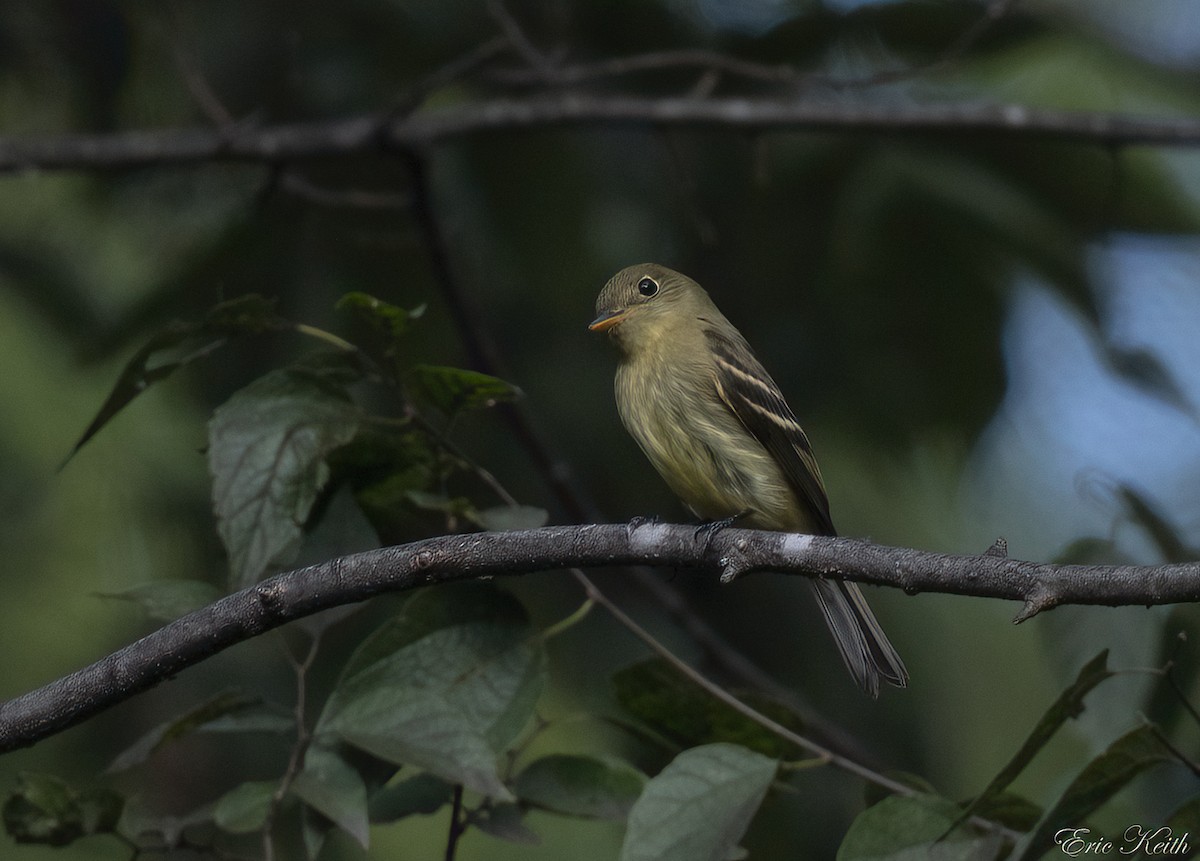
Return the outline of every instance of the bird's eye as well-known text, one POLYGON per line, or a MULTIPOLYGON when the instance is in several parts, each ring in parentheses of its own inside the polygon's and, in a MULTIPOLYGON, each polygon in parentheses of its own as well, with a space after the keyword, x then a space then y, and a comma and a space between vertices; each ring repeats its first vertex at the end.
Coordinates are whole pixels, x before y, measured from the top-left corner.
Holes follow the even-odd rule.
POLYGON ((657 294, 659 287, 658 283, 648 277, 644 277, 637 285, 640 294, 646 297, 651 297, 657 294))

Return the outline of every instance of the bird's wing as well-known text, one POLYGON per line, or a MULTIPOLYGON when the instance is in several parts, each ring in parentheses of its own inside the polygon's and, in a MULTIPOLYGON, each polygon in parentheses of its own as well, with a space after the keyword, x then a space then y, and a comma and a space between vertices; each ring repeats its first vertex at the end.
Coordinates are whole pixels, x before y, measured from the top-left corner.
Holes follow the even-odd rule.
POLYGON ((778 464, 801 505, 808 510, 820 534, 835 535, 824 485, 808 438, 774 382, 745 342, 735 343, 728 335, 709 329, 706 335, 715 357, 715 381, 720 398, 743 425, 764 447, 778 464))

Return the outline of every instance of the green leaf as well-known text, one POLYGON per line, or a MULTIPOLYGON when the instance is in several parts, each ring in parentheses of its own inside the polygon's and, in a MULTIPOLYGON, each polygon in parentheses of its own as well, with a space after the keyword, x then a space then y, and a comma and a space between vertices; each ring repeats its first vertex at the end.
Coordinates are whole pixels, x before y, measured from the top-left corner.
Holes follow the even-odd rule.
POLYGON ((743 836, 776 774, 778 762, 739 746, 730 744, 713 744, 687 750, 680 754, 659 774, 648 782, 642 794, 629 813, 627 829, 619 861, 725 861, 743 836))
POLYGON ((367 790, 360 774, 333 749, 315 743, 306 752, 303 770, 296 777, 290 790, 309 805, 332 821, 349 834, 366 850, 369 843, 369 827, 367 811, 367 790))
POLYGON ((511 842, 528 845, 540 844, 540 837, 522 822, 523 812, 515 803, 502 803, 500 804, 490 804, 469 812, 467 819, 468 824, 494 837, 511 842))
POLYGON ((369 800, 369 817, 371 822, 380 823, 392 822, 410 815, 434 813, 452 800, 453 786, 432 774, 422 773, 381 788, 369 800))
POLYGON ((157 804, 153 810, 141 799, 135 796, 127 800, 117 830, 123 836, 141 841, 145 838, 151 838, 167 847, 174 847, 178 846, 186 829, 200 825, 212 824, 214 804, 207 804, 179 815, 166 815, 157 810, 157 804))
POLYGON ((229 791, 218 800, 213 811, 213 819, 218 826, 227 832, 237 834, 258 831, 264 825, 271 802, 278 785, 278 781, 248 781, 229 791))
POLYGON ((1045 813, 1042 807, 1017 794, 1005 791, 990 797, 986 802, 974 810, 975 814, 991 822, 999 823, 1016 831, 1027 832, 1033 829, 1045 813))
POLYGON ((984 790, 961 814, 960 821, 989 805, 1012 783, 1068 719, 1079 717, 1084 708, 1083 700, 1090 691, 1114 674, 1107 667, 1108 650, 1104 650, 1083 667, 1074 681, 1063 692, 1043 715, 1027 739, 1009 761, 984 790))
POLYGON ((206 733, 257 733, 290 734, 296 730, 293 711, 278 704, 265 701, 257 701, 228 712, 198 727, 196 731, 206 733))
POLYGON ((419 509, 447 514, 459 517, 466 516, 473 511, 473 505, 467 497, 451 497, 443 493, 418 490, 409 490, 405 495, 408 501, 419 509))
POLYGON ((402 308, 363 292, 355 291, 343 296, 336 305, 337 310, 349 310, 362 319, 387 338, 393 348, 407 332, 412 321, 421 317, 426 309, 426 305, 422 304, 410 310, 402 308))
MULTIPOLYGON (((223 718, 228 719, 253 709, 256 722, 263 720, 261 698, 234 691, 225 691, 165 722, 156 726, 119 754, 108 767, 108 774, 126 770, 143 762, 155 752, 167 744, 206 727, 223 718)), ((293 722, 286 718, 281 725, 279 714, 275 712, 275 724, 269 728, 273 731, 292 728, 293 722)), ((247 729, 252 728, 248 725, 241 728, 247 729)))
POLYGON ((219 532, 230 556, 232 587, 245 588, 257 581, 269 566, 287 559, 297 548, 303 526, 318 495, 330 476, 325 457, 355 436, 360 414, 343 388, 316 373, 289 369, 271 372, 233 395, 215 414, 209 425, 209 466, 214 479, 213 496, 219 532))
MULTIPOLYGON (((713 742, 727 742, 741 745, 773 758, 788 758, 801 754, 798 749, 718 700, 714 699, 681 677, 679 673, 659 659, 649 658, 618 671, 612 677, 617 700, 624 709, 659 733, 684 747, 713 742)), ((799 733, 804 731, 803 724, 793 712, 771 699, 752 693, 739 693, 745 702, 782 725, 799 733)))
POLYGON ((426 689, 386 685, 379 689, 366 691, 337 705, 320 727, 320 738, 337 738, 392 763, 414 765, 429 771, 452 783, 460 783, 481 794, 506 799, 511 797, 500 779, 496 764, 496 753, 469 719, 444 694, 426 689))
POLYGON ((125 799, 108 789, 77 790, 59 778, 49 775, 24 773, 20 775, 17 789, 7 797, 0 812, 6 832, 14 842, 64 846, 86 836, 113 833, 121 816, 125 799))
POLYGON ((390 762, 417 765, 452 783, 461 783, 489 796, 511 798, 499 779, 495 756, 527 725, 544 682, 544 652, 519 602, 487 584, 464 584, 420 593, 408 601, 400 613, 373 633, 352 655, 318 722, 317 733, 336 736, 390 762))
POLYGON ((837 853, 837 861, 994 861, 1005 847, 1003 839, 996 834, 979 834, 973 831, 955 828, 960 816, 960 807, 947 799, 929 795, 891 796, 862 812, 851 825, 837 853))
POLYGON ((333 827, 329 820, 322 815, 313 812, 312 808, 302 807, 300 813, 301 838, 305 849, 305 855, 308 861, 317 861, 333 827))
POLYGON ((498 378, 475 371, 444 366, 416 365, 409 372, 408 383, 415 395, 447 416, 454 416, 465 410, 487 408, 499 403, 516 400, 522 394, 518 388, 498 378))
POLYGON ((552 754, 534 761, 517 776, 513 790, 522 802, 560 813, 577 816, 615 820, 623 820, 644 789, 646 777, 633 766, 619 761, 564 754, 552 754))
POLYGON ((549 516, 546 510, 532 506, 520 505, 505 505, 482 510, 475 510, 468 512, 469 518, 486 530, 497 531, 538 528, 545 525, 549 516))
POLYGON ((1054 836, 1060 829, 1077 826, 1138 775, 1150 768, 1163 763, 1177 761, 1173 753, 1164 746, 1151 726, 1144 724, 1117 739, 1102 753, 1088 764, 1066 789, 1014 855, 1019 860, 1040 858, 1054 843, 1054 836))
POLYGON ((234 335, 242 333, 255 333, 287 325, 275 312, 274 302, 257 295, 250 294, 215 305, 199 322, 172 322, 155 334, 127 363, 102 406, 68 455, 68 460, 126 406, 153 384, 165 379, 179 369, 199 359, 205 358, 234 335), (160 355, 168 351, 181 351, 185 354, 170 360, 160 355))
POLYGON ((436 460, 430 438, 425 433, 385 431, 366 423, 353 441, 333 455, 330 460, 336 475, 344 477, 354 489, 356 502, 378 530, 397 522, 412 519, 410 492, 428 491, 434 481, 436 460))
MULTIPOLYGON (((926 778, 912 773, 894 769, 884 772, 886 776, 920 794, 936 795, 936 789, 926 778)), ((883 800, 896 794, 894 790, 871 783, 867 783, 864 787, 863 796, 866 806, 872 806, 883 800)))
POLYGON ((140 607, 149 619, 162 622, 172 621, 213 602, 221 596, 220 590, 205 581, 195 580, 174 579, 149 582, 120 592, 95 594, 102 598, 131 602, 140 607))

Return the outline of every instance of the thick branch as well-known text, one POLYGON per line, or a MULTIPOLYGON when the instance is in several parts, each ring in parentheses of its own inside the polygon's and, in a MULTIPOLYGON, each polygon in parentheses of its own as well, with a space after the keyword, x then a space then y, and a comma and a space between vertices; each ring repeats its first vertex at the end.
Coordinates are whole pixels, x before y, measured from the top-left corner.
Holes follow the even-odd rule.
POLYGON ((215 129, 170 129, 94 135, 0 137, 0 172, 41 169, 124 169, 154 165, 220 161, 275 162, 286 159, 371 154, 382 150, 426 145, 480 133, 578 125, 723 128, 750 131, 846 131, 897 134, 977 135, 1063 140, 1106 145, 1194 146, 1200 143, 1200 120, 1026 108, 1021 106, 951 103, 925 105, 861 102, 824 103, 763 98, 649 98, 565 93, 524 99, 498 99, 393 118, 373 115, 275 126, 242 125, 215 129))
POLYGON ((650 524, 561 526, 530 530, 445 536, 345 557, 276 576, 176 621, 96 663, 0 706, 0 752, 26 746, 89 718, 228 647, 293 620, 334 606, 361 601, 383 592, 402 591, 437 583, 521 574, 567 567, 594 567, 642 564, 716 572, 727 582, 748 572, 770 570, 812 576, 833 576, 917 592, 939 592, 1023 601, 1018 620, 1059 604, 1148 605, 1200 601, 1200 562, 1158 566, 1091 566, 1043 564, 1010 559, 1000 555, 960 556, 881 546, 858 540, 736 529, 698 538, 692 526, 650 524))

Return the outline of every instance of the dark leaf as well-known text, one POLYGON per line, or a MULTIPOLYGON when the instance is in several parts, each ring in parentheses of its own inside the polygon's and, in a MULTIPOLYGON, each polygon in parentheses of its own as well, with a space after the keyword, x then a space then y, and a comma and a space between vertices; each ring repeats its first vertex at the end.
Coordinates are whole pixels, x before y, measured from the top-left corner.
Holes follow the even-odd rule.
POLYGON ((989 821, 998 823, 1020 832, 1028 832, 1034 828, 1045 812, 1042 807, 1016 794, 1006 791, 992 796, 975 811, 977 815, 989 821))
POLYGON ((726 861, 743 836, 776 774, 777 762, 740 746, 729 744, 713 744, 690 749, 680 754, 659 774, 651 779, 629 813, 619 861, 726 861))
POLYGON ((268 374, 236 393, 217 410, 209 426, 209 465, 213 480, 213 497, 219 532, 230 556, 232 587, 239 589, 254 584, 272 564, 286 561, 297 548, 303 526, 318 495, 330 476, 326 456, 354 437, 361 416, 343 388, 315 373, 286 369, 268 374))
POLYGON ((1058 698, 1044 714, 1021 747, 978 797, 974 799, 962 814, 961 820, 987 806, 1007 788, 1050 740, 1066 721, 1081 714, 1084 708, 1083 700, 1092 689, 1113 675, 1107 667, 1108 650, 1104 650, 1083 667, 1074 681, 1058 698))
POLYGON ((197 732, 208 733, 265 733, 280 734, 295 733, 295 721, 292 711, 278 704, 262 701, 258 701, 224 714, 197 727, 197 732))
POLYGON ((1054 836, 1060 829, 1079 826, 1086 818, 1138 775, 1150 768, 1163 763, 1176 761, 1176 757, 1160 741, 1151 726, 1145 725, 1132 730, 1112 743, 1105 751, 1089 763, 1071 783, 1045 815, 1015 856, 1020 861, 1040 858, 1054 843, 1054 836))
POLYGON ((142 584, 120 592, 112 593, 96 593, 98 597, 131 602, 140 607, 149 619, 162 622, 169 622, 210 604, 221 596, 220 591, 210 583, 198 580, 161 580, 142 584))
MULTIPOLYGON (((123 771, 141 763, 162 747, 221 719, 229 719, 253 709, 257 720, 262 718, 260 698, 233 691, 226 691, 153 728, 115 758, 107 769, 108 773, 123 771)), ((289 730, 292 725, 290 719, 285 725, 289 730)))
MULTIPOLYGON (((617 700, 624 709, 657 732, 685 747, 719 741, 742 745, 772 758, 787 758, 802 754, 795 746, 781 739, 726 705, 712 698, 684 679, 673 669, 657 658, 650 658, 623 669, 612 675, 617 700)), ((804 732, 803 724, 797 716, 781 704, 762 696, 747 693, 741 697, 745 702, 779 723, 798 732, 804 732)))
POLYGON ((501 803, 488 805, 470 812, 467 818, 469 824, 494 837, 511 842, 528 845, 540 844, 540 837, 522 822, 522 810, 514 803, 501 803))
POLYGON ((300 813, 301 837, 304 845, 306 858, 310 861, 317 861, 333 827, 333 823, 324 816, 307 807, 302 807, 300 813))
POLYGON ((955 828, 961 813, 959 806, 944 798, 924 794, 912 796, 891 796, 862 812, 851 825, 837 853, 838 861, 994 861, 1006 847, 1002 838, 994 834, 980 834, 972 830, 955 828))
POLYGON ((155 334, 127 363, 97 414, 71 450, 68 460, 123 408, 153 384, 167 378, 177 370, 197 360, 204 358, 223 345, 234 335, 259 332, 283 327, 288 324, 276 315, 274 302, 257 295, 251 294, 215 305, 202 320, 190 323, 174 321, 155 334), (168 351, 183 353, 170 360, 159 355, 168 351))
POLYGON ((185 830, 191 827, 213 823, 213 804, 207 804, 181 815, 165 815, 148 807, 138 797, 132 797, 126 804, 118 828, 119 833, 127 837, 140 840, 153 834, 165 847, 174 847, 179 845, 185 830))
POLYGON ((213 810, 213 820, 219 827, 228 832, 237 834, 254 832, 262 828, 273 797, 279 785, 279 781, 248 781, 229 791, 218 800, 213 810))
POLYGON ((367 812, 367 790, 359 773, 334 750, 324 745, 314 744, 306 752, 303 770, 296 777, 291 787, 292 792, 349 834, 365 849, 369 842, 369 826, 367 812))
MULTIPOLYGON (((890 778, 908 787, 921 794, 936 795, 936 789, 927 779, 912 773, 894 770, 890 770, 885 774, 890 778)), ((867 806, 871 806, 895 794, 893 790, 887 789, 875 784, 869 783, 864 786, 864 799, 867 806)))
POLYGON ((422 773, 386 786, 371 796, 369 803, 370 822, 383 823, 392 822, 410 815, 434 813, 452 800, 453 786, 432 774, 422 773))
POLYGON ((408 383, 415 395, 447 416, 453 416, 464 410, 487 408, 501 402, 513 401, 522 395, 520 390, 501 379, 475 371, 444 366, 416 365, 409 372, 408 383))
POLYGON ((409 599, 400 613, 370 636, 351 657, 318 722, 317 733, 338 738, 392 763, 416 765, 452 783, 461 783, 483 794, 504 799, 511 797, 497 775, 496 756, 527 724, 543 685, 545 656, 520 604, 509 595, 484 584, 464 584, 460 587, 426 591, 409 599))
POLYGON ((392 304, 363 292, 354 291, 344 295, 336 305, 337 310, 349 310, 365 321, 388 339, 393 348, 407 332, 412 321, 422 317, 427 307, 422 304, 410 310, 392 304))
POLYGON ((121 816, 125 800, 116 793, 106 789, 77 790, 55 776, 25 773, 19 777, 18 787, 4 802, 2 813, 6 833, 16 842, 63 846, 90 835, 113 833, 121 816))
POLYGON ((569 815, 616 820, 623 820, 642 792, 646 782, 646 776, 628 763, 585 756, 553 754, 534 761, 517 776, 514 791, 522 802, 569 815))

